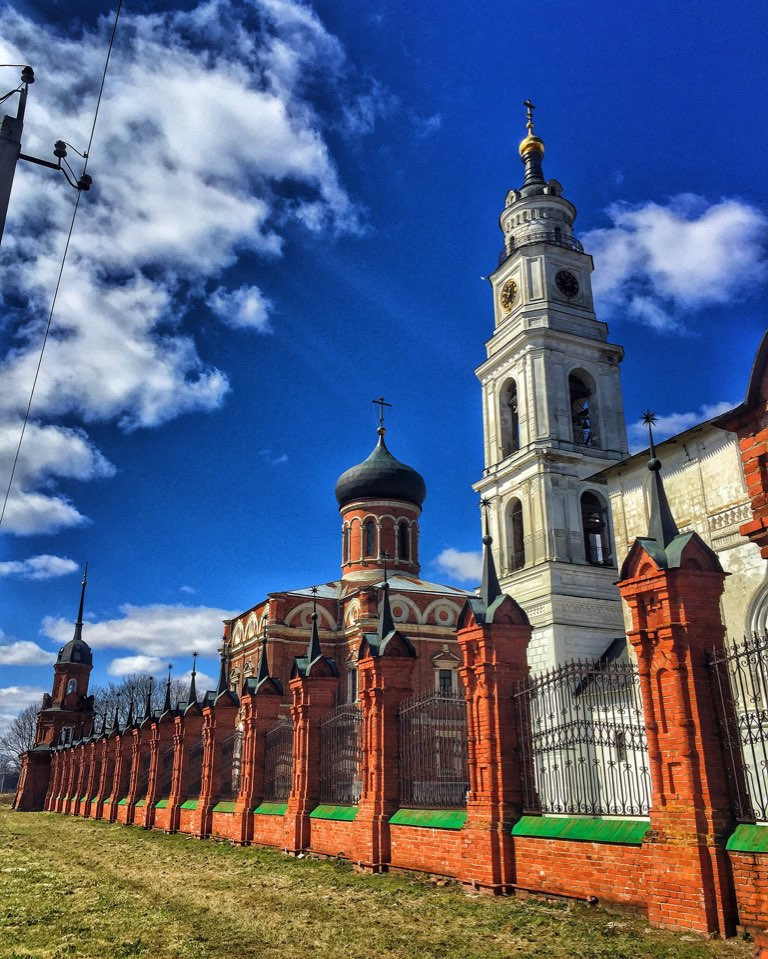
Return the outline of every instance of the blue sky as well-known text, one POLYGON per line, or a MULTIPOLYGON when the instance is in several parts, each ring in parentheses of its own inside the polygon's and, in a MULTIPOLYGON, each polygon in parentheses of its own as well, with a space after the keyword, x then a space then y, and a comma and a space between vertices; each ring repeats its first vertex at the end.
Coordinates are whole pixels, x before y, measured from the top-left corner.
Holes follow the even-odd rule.
MULTIPOLYGON (((536 102, 536 131, 546 142, 545 175, 559 179, 578 210, 577 233, 594 258, 598 313, 627 354, 621 371, 631 443, 640 411, 650 406, 660 415, 660 434, 678 431, 743 397, 751 361, 765 325, 767 182, 764 174, 766 78, 760 42, 768 26, 765 4, 681 3, 384 3, 210 0, 199 4, 129 3, 121 20, 89 165, 95 187, 83 200, 16 479, 0 534, 0 716, 36 700, 50 684, 52 654, 71 634, 83 562, 91 562, 86 635, 96 651, 98 681, 172 660, 181 674, 198 647, 204 672, 214 676, 221 617, 248 608, 268 592, 336 578, 341 544, 332 484, 343 470, 366 456, 375 442, 374 396, 390 400, 388 441, 395 455, 422 471, 428 485, 421 548, 424 577, 470 587, 480 514, 470 485, 482 472, 481 392, 473 374, 493 326, 488 283, 502 242, 497 223, 506 191, 522 179, 517 144, 524 134, 523 98, 536 102)), ((74 198, 63 179, 26 164, 18 169, 0 260, 0 477, 4 493, 74 198)), ((59 136, 81 148, 87 141, 113 10, 107 2, 4 4, 0 32, 0 63, 30 62, 39 78, 30 91, 23 149, 46 157, 59 136)), ((17 83, 16 70, 0 70, 5 92, 17 83)))

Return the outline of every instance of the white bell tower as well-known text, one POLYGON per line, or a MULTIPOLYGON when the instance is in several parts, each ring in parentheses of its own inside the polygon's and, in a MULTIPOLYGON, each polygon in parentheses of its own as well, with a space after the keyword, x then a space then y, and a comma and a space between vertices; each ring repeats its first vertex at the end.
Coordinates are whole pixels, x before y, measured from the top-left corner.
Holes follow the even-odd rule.
POLYGON ((532 105, 526 100, 528 134, 519 146, 525 170, 522 188, 509 191, 499 223, 505 239, 498 267, 489 279, 493 289, 495 329, 486 346, 488 359, 475 371, 483 387, 484 477, 473 487, 493 505, 493 537, 501 587, 524 607, 535 630, 528 657, 536 671, 574 657, 598 657, 625 632, 619 595, 614 584, 618 576, 606 489, 586 478, 628 455, 619 369, 624 349, 607 341, 607 326, 595 318, 591 287, 592 260, 572 233, 576 212, 557 181, 543 179, 544 143, 533 134, 532 105))

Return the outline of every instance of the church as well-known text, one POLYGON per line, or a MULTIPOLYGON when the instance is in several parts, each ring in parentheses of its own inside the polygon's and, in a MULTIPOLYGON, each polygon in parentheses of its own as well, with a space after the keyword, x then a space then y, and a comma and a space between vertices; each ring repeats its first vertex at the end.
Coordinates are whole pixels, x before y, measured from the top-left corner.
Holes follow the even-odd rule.
POLYGON ((88 686, 93 656, 83 636, 84 577, 74 638, 58 652, 53 687, 39 712, 35 746, 24 756, 15 806, 282 849, 289 854, 343 857, 372 873, 402 868, 440 875, 495 894, 536 893, 629 906, 659 925, 727 936, 745 928, 762 937, 763 959, 768 959, 768 885, 765 881, 768 731, 763 701, 768 675, 766 558, 768 546, 768 335, 762 340, 742 405, 657 446, 629 457, 620 382, 621 349, 595 314, 590 278, 594 263, 572 232, 577 212, 558 181, 543 176, 544 142, 534 134, 531 103, 527 103, 527 133, 520 145, 523 184, 508 192, 500 219, 504 245, 491 278, 494 322, 485 360, 477 370, 483 397, 484 465, 475 487, 483 507, 483 573, 473 593, 421 579, 419 549, 426 479, 389 451, 381 396, 378 435, 368 458, 342 471, 334 488, 340 519, 340 577, 271 593, 225 624, 218 687, 198 697, 194 670, 186 701, 171 702, 169 679, 163 710, 133 703, 128 717, 95 717, 88 686), (749 628, 763 635, 736 641, 749 628))

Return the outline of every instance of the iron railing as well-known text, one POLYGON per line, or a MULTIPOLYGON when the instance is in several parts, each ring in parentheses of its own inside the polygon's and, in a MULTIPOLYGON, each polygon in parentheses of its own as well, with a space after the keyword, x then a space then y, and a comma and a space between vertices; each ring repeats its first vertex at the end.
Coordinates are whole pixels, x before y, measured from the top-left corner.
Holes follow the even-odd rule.
POLYGON ((188 754, 186 784, 186 799, 197 799, 200 794, 202 782, 202 764, 204 749, 204 740, 200 739, 191 746, 188 754))
POLYGON ((354 703, 347 703, 336 707, 320 725, 320 802, 344 805, 357 804, 362 793, 361 759, 362 709, 354 703))
POLYGON ((163 750, 159 757, 158 780, 156 790, 158 797, 162 799, 168 799, 170 795, 172 780, 174 760, 174 747, 173 743, 163 750))
POLYGON ((145 748, 140 752, 139 759, 139 763, 135 798, 138 800, 146 798, 148 790, 151 756, 149 748, 145 748))
POLYGON ((515 694, 524 787, 525 812, 592 815, 645 816, 650 806, 650 781, 646 735, 637 667, 631 662, 616 662, 606 665, 597 662, 574 661, 548 671, 519 687, 515 694))
POLYGON ((499 265, 509 258, 516 250, 529 245, 545 242, 583 253, 583 245, 575 237, 548 230, 532 230, 516 240, 510 239, 511 247, 509 251, 504 246, 499 255, 499 265))
POLYGON ((236 798, 240 790, 243 734, 241 730, 235 730, 220 742, 220 774, 217 795, 219 799, 228 800, 236 798))
POLYGON ((711 655, 709 659, 712 675, 734 811, 738 820, 746 822, 768 822, 768 634, 763 633, 743 640, 711 655))
POLYGON ((282 718, 276 727, 266 733, 265 740, 264 771, 264 799, 274 801, 284 801, 288 799, 291 791, 293 764, 293 725, 290 718, 282 718))
POLYGON ((400 802, 402 806, 416 808, 457 808, 465 805, 469 788, 466 705, 463 693, 431 689, 404 700, 399 710, 400 758, 400 802))

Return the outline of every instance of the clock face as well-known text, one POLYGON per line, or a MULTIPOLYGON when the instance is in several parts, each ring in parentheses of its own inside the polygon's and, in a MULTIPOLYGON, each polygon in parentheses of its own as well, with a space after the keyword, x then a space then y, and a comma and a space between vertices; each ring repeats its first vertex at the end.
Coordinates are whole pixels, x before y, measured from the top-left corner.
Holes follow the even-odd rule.
POLYGON ((501 290, 500 297, 500 304, 504 313, 508 313, 512 310, 513 304, 517 294, 517 284, 513 279, 509 279, 504 285, 501 290))
POLYGON ((559 270, 555 276, 555 282, 558 288, 566 297, 571 298, 575 297, 579 292, 579 284, 577 279, 570 271, 564 270, 559 270))

